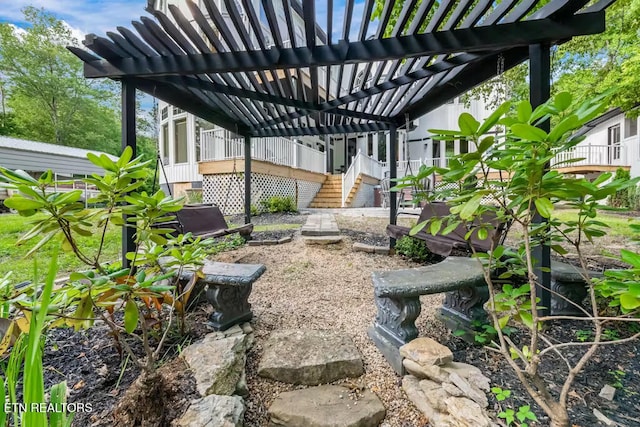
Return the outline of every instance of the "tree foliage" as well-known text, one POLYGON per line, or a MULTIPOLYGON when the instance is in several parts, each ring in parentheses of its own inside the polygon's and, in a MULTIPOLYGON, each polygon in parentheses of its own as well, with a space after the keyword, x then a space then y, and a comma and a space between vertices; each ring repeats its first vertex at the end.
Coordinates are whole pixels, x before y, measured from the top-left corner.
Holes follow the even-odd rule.
MULTIPOLYGON (((584 100, 596 93, 603 93, 614 87, 618 89, 610 101, 610 107, 620 107, 632 116, 640 114, 640 110, 634 109, 640 101, 640 45, 637 41, 640 30, 640 0, 618 0, 606 10, 606 29, 604 33, 587 36, 576 37, 565 44, 552 48, 552 95, 565 91, 572 93, 576 100, 584 100)), ((481 98, 492 107, 496 107, 506 100, 517 101, 528 98, 528 63, 524 63, 479 86, 468 93, 464 98, 468 100, 472 98, 481 98)), ((395 2, 384 34, 389 35, 400 16, 406 2, 395 2)), ((383 14, 385 1, 377 0, 372 19, 379 19, 383 14)), ((440 8, 446 6, 442 2, 434 1, 426 21, 440 8)), ((423 0, 418 0, 410 15, 409 22, 414 18, 416 12, 423 0)), ((446 12, 442 22, 447 23, 454 7, 446 12)), ((537 9, 548 2, 542 0, 537 9)), ((423 23, 421 32, 427 27, 423 23)), ((501 3, 497 0, 493 7, 501 3)), ((438 29, 443 29, 442 23, 438 29)))
POLYGON ((70 29, 62 22, 43 10, 28 6, 24 11, 25 21, 29 24, 24 30, 7 23, 0 24, 0 73, 3 77, 3 107, 6 103, 2 124, 9 116, 5 111, 10 111, 12 129, 9 133, 15 136, 58 144, 102 150, 114 153, 118 153, 120 133, 118 112, 114 109, 114 96, 117 92, 111 83, 104 81, 88 80, 83 77, 81 62, 67 50, 65 46, 77 43, 72 36, 70 29))

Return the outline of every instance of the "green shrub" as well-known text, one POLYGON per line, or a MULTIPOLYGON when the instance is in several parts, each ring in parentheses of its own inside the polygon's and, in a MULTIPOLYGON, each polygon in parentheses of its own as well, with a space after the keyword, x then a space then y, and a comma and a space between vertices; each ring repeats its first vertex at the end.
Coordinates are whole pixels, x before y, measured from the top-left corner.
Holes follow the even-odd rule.
MULTIPOLYGON (((615 194, 610 197, 609 201, 609 205, 613 207, 620 208, 635 208, 637 196, 635 187, 630 187, 628 188, 624 188, 620 190, 615 192, 615 194)), ((630 172, 621 168, 618 168, 615 174, 614 179, 615 180, 627 181, 631 179, 630 172)))
POLYGON ((423 240, 418 239, 408 236, 404 236, 398 240, 395 247, 397 253, 402 255, 416 262, 426 262, 433 261, 436 256, 430 252, 423 240))
POLYGON ((272 196, 268 198, 260 201, 260 203, 262 210, 270 213, 287 212, 297 212, 297 206, 294 198, 289 196, 272 196))

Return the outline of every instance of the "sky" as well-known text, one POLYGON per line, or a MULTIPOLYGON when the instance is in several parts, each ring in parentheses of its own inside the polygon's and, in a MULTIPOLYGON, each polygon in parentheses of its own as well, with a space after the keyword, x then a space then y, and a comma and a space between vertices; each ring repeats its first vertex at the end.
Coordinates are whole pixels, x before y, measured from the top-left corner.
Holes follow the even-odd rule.
POLYGON ((146 5, 146 0, 0 0, 0 22, 8 22, 20 27, 24 26, 23 17, 21 10, 27 6, 33 6, 44 9, 54 14, 60 19, 66 22, 73 31, 74 36, 81 41, 86 33, 92 33, 103 35, 108 31, 113 31, 118 26, 124 26, 132 29, 131 20, 137 20, 141 16, 148 15, 144 9, 146 5))
MULTIPOLYGON (((107 31, 114 31, 118 25, 132 29, 131 20, 139 20, 139 16, 150 16, 145 10, 147 0, 0 0, 0 22, 8 22, 22 28, 25 24, 21 10, 27 6, 33 6, 44 9, 54 14, 69 25, 75 37, 81 42, 87 33, 94 33, 101 36, 105 35, 107 31)), ((334 7, 333 40, 339 40, 341 36, 344 5, 344 0, 334 0, 334 7)), ((361 23, 364 6, 363 0, 356 0, 354 9, 351 30, 354 37, 361 23)), ((327 0, 316 0, 316 8, 318 23, 324 28, 326 24, 327 0)), ((374 27, 370 26, 370 34, 374 27)))

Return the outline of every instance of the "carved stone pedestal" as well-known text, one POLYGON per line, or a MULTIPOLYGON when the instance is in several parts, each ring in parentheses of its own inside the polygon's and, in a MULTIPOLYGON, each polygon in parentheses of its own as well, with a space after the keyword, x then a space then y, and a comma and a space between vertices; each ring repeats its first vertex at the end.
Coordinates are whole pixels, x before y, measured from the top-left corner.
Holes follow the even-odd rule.
POLYGON ((480 286, 478 287, 468 287, 458 290, 446 293, 444 302, 438 313, 440 318, 451 331, 456 331, 463 330, 465 333, 459 337, 470 343, 475 343, 475 327, 474 322, 479 322, 484 323, 488 322, 488 317, 483 307, 488 300, 488 290, 486 286, 480 286))
MULTIPOLYGON (((551 290, 557 294, 552 293, 551 300, 551 315, 578 316, 583 316, 584 312, 578 308, 582 303, 586 297, 588 292, 586 282, 579 268, 566 263, 556 262, 551 262, 551 290)), ((602 273, 590 271, 587 272, 590 278, 597 278, 602 277, 602 273)))
POLYGON ((207 262, 203 267, 204 277, 198 280, 199 283, 205 283, 207 300, 212 304, 214 311, 211 316, 209 324, 216 330, 225 330, 234 325, 248 321, 252 318, 251 306, 248 299, 252 289, 252 285, 263 273, 266 269, 265 265, 243 264, 234 264, 215 262, 207 262))
POLYGON ((247 301, 252 289, 252 284, 232 285, 209 284, 206 293, 207 299, 213 307, 214 311, 210 317, 209 323, 214 329, 223 331, 236 324, 247 322, 252 319, 251 304, 247 301))
POLYGON ((405 372, 402 363, 402 358, 399 352, 399 347, 418 337, 418 332, 415 322, 421 311, 421 305, 418 297, 412 297, 406 298, 382 297, 376 296, 375 301, 378 311, 374 324, 368 331, 368 334, 396 372, 401 375, 405 372))

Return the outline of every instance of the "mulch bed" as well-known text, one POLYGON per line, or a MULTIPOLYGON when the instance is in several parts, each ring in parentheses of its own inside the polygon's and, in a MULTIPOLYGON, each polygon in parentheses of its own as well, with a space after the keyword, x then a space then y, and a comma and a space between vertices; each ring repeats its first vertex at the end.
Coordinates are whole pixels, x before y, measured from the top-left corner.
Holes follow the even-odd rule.
MULTIPOLYGON (((640 361, 637 356, 639 348, 638 340, 621 344, 601 346, 591 360, 575 380, 569 395, 569 415, 573 426, 588 427, 601 425, 593 413, 594 407, 622 426, 640 426, 640 361), (614 385, 618 380, 621 384, 616 385, 617 389, 614 400, 611 402, 598 396, 604 384, 614 385)), ((517 411, 520 406, 531 405, 540 422, 531 425, 545 426, 551 423, 542 410, 530 397, 511 369, 499 354, 484 347, 471 345, 449 334, 441 342, 454 352, 454 360, 465 362, 480 367, 485 375, 491 379, 492 385, 513 391, 511 397, 500 403, 490 394, 490 405, 498 413, 505 408, 511 408, 517 411)), ((567 371, 565 362, 554 354, 546 354, 539 369, 554 395, 559 395, 567 371)), ((546 334, 553 341, 576 341, 576 332, 586 329, 588 322, 564 321, 551 326, 546 334)), ((563 352, 573 365, 584 351, 573 350, 563 352)), ((528 337, 516 334, 514 340, 520 339, 521 345, 527 345, 528 337)), ((630 334, 623 325, 620 334, 621 339, 630 334)))

